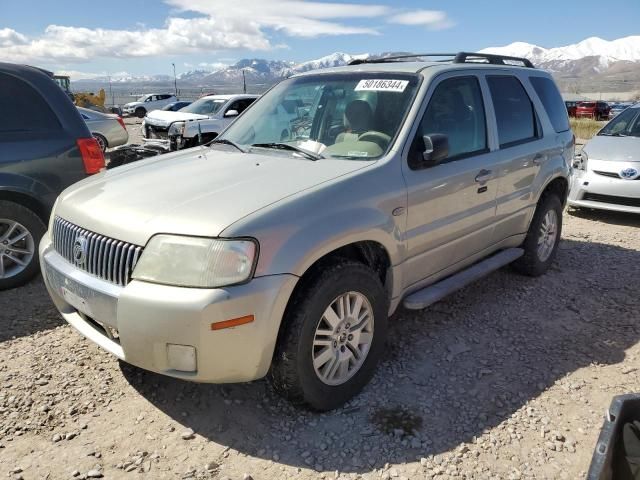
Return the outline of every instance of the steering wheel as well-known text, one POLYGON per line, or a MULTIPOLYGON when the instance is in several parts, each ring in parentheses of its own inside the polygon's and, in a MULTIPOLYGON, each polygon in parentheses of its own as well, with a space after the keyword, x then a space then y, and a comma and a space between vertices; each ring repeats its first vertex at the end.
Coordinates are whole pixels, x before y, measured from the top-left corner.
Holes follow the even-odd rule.
POLYGON ((387 147, 391 140, 390 136, 384 133, 377 131, 368 131, 358 136, 358 141, 367 141, 375 143, 379 145, 383 150, 387 147))

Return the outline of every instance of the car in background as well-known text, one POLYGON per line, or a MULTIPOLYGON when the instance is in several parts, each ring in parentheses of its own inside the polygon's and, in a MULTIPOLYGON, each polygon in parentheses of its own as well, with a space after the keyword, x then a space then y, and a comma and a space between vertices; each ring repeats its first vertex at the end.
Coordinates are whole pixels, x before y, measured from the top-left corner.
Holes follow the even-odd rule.
POLYGON ((183 108, 191 104, 193 102, 187 101, 179 101, 172 103, 168 104, 160 110, 169 111, 178 111, 183 108))
POLYGON ((124 115, 134 115, 142 119, 148 112, 162 108, 168 104, 178 101, 177 96, 170 94, 157 94, 146 94, 139 97, 136 101, 125 104, 122 109, 124 115))
POLYGON ((107 114, 88 109, 81 107, 77 107, 81 115, 88 127, 92 135, 97 141, 102 151, 105 152, 107 148, 111 148, 126 144, 129 138, 125 123, 120 116, 113 114, 107 114))
POLYGON ((627 108, 633 104, 631 103, 615 103, 610 105, 609 119, 613 119, 615 117, 627 108))
POLYGON ((591 118, 599 121, 602 120, 607 120, 609 117, 610 107, 606 102, 602 101, 582 101, 577 103, 576 110, 575 118, 591 118))
POLYGON ((575 117, 576 115, 577 102, 575 101, 565 101, 565 105, 569 117, 575 117))
POLYGON ((37 247, 44 233, 56 198, 67 187, 101 170, 105 164, 103 154, 97 142, 66 93, 58 86, 47 72, 33 67, 4 63, 0 63, 0 112, 6 113, 0 116, 0 290, 17 287, 29 281, 39 270, 37 247))
POLYGON ((207 143, 212 140, 257 99, 258 95, 237 94, 233 95, 214 95, 201 98, 177 112, 158 110, 149 113, 142 122, 142 133, 145 140, 155 143, 165 143, 170 150, 177 150, 207 143))
POLYGON ((568 202, 570 206, 577 208, 582 207, 636 213, 640 213, 640 102, 626 109, 612 120, 584 145, 582 151, 574 158, 572 181, 568 202))

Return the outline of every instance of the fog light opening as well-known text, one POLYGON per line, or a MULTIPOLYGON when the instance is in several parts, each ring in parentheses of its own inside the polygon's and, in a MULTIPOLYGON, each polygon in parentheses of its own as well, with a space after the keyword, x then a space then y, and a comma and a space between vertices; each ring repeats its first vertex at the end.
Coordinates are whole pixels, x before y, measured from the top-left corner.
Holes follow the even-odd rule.
POLYGON ((186 345, 167 344, 167 360, 169 369, 184 372, 195 373, 197 370, 196 351, 195 347, 186 345))

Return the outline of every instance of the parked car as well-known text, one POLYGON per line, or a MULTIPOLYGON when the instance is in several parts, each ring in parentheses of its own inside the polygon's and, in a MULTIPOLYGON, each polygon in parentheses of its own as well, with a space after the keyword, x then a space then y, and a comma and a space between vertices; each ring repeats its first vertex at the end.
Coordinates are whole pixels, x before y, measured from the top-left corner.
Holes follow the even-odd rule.
POLYGON ((565 104, 567 111, 569 117, 576 117, 576 113, 577 103, 579 102, 573 101, 565 101, 565 104))
POLYGON ((93 110, 77 107, 81 115, 88 127, 93 137, 97 140, 100 147, 104 153, 106 149, 126 144, 129 138, 125 123, 121 117, 117 115, 100 113, 93 110))
POLYGON ((591 118, 597 120, 604 120, 608 119, 609 115, 610 107, 606 102, 599 101, 595 102, 583 101, 577 103, 575 116, 578 118, 591 118))
POLYGON ((169 150, 177 150, 207 143, 212 140, 234 120, 239 115, 255 101, 257 95, 236 94, 238 95, 216 95, 201 98, 177 112, 158 110, 147 115, 142 124, 143 137, 148 140, 160 140, 165 141, 169 150))
POLYGON ((584 145, 581 153, 577 154, 574 162, 573 179, 568 204, 577 208, 582 207, 625 212, 640 213, 640 103, 626 109, 612 120, 584 145))
POLYGON ((133 115, 143 119, 147 112, 162 108, 168 104, 175 102, 179 100, 173 95, 169 94, 148 94, 140 96, 135 102, 129 102, 122 107, 123 115, 133 115))
POLYGON ((178 111, 183 108, 191 104, 193 102, 187 101, 180 101, 172 103, 171 103, 162 108, 161 110, 168 111, 178 111))
POLYGON ((610 106, 609 119, 612 119, 627 108, 633 104, 629 103, 616 103, 611 105, 610 106))
POLYGON ((387 332, 387 319, 401 304, 410 309, 422 309, 483 275, 509 263, 526 275, 539 276, 551 266, 557 251, 574 145, 565 106, 551 75, 521 58, 522 67, 512 65, 513 57, 460 53, 448 62, 406 62, 394 57, 292 76, 272 88, 210 144, 125 165, 65 191, 56 205, 53 222, 39 249, 48 290, 64 318, 81 333, 122 360, 152 371, 191 381, 222 383, 250 381, 268 375, 275 389, 294 402, 325 410, 337 407, 356 395, 369 382, 383 353, 387 332), (291 98, 314 98, 311 110, 296 109, 310 118, 307 128, 284 139, 276 128, 267 139, 263 120, 291 98))
POLYGON ((104 167, 104 160, 101 150, 66 93, 44 71, 28 66, 0 63, 0 126, 0 290, 17 287, 27 282, 39 271, 37 246, 46 228, 55 199, 63 189, 104 167))

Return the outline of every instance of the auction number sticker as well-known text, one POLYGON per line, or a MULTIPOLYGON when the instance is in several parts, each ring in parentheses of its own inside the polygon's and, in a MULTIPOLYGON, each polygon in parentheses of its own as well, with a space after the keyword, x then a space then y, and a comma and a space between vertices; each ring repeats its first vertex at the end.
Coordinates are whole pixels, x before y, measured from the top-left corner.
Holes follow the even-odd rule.
POLYGON ((361 80, 355 88, 355 91, 378 91, 403 92, 406 88, 409 82, 410 81, 404 80, 382 79, 368 79, 366 80, 361 80))

